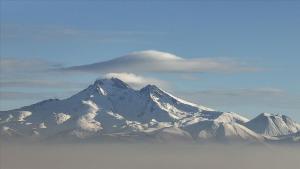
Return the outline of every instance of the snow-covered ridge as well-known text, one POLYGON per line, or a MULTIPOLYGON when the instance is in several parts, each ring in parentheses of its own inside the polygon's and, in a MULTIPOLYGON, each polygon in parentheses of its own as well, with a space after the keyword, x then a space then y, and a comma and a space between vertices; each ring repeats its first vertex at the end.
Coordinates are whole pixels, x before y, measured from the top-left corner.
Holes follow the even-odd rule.
MULTIPOLYGON (((170 141, 207 141, 211 140, 218 141, 227 141, 234 140, 256 142, 279 140, 299 136, 295 133, 300 132, 300 125, 287 116, 282 115, 262 114, 255 118, 250 120, 236 113, 216 111, 210 108, 185 101, 172 95, 156 86, 152 85, 148 85, 137 91, 124 82, 116 78, 102 79, 97 80, 87 88, 72 96, 63 100, 51 99, 17 109, 0 112, 0 128, 1 138, 6 139, 17 138, 41 140, 64 139, 97 140, 113 139, 117 140, 170 141)), ((298 139, 288 139, 291 140, 300 140, 298 139)))

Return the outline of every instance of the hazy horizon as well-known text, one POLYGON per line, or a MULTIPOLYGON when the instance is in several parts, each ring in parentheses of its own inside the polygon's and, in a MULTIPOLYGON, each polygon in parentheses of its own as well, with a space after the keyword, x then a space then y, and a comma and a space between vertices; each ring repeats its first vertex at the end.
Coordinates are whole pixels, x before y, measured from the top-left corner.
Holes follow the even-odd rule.
POLYGON ((270 168, 274 169, 291 168, 298 168, 300 152, 299 146, 283 145, 274 145, 270 146, 256 145, 247 145, 243 144, 239 145, 211 144, 120 144, 51 144, 46 145, 40 144, 36 145, 30 144, 21 145, 1 144, 0 158, 1 162, 0 167, 4 169, 95 169, 115 169, 119 168, 126 169, 152 169, 156 168, 163 169, 180 169, 184 168, 221 169, 263 169, 270 168))

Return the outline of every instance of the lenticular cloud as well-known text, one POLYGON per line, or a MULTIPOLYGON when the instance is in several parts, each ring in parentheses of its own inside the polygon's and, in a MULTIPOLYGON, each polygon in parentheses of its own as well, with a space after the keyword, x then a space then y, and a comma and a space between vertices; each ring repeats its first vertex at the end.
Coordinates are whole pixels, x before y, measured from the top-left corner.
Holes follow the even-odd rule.
POLYGON ((227 59, 208 58, 204 58, 186 59, 180 57, 169 53, 159 51, 151 50, 147 50, 145 51, 133 52, 123 56, 113 59, 106 61, 90 64, 70 67, 62 69, 65 71, 73 71, 90 72, 99 73, 122 72, 157 72, 180 73, 185 73, 208 72, 231 72, 250 71, 254 71, 257 69, 245 66, 240 64, 235 61, 227 59))

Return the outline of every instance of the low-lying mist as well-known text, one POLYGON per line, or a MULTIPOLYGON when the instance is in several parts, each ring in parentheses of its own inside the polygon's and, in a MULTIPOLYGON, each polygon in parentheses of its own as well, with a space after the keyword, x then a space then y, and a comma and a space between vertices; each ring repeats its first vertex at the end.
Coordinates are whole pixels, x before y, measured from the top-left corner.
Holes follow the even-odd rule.
POLYGON ((0 168, 3 169, 280 169, 299 168, 300 164, 300 145, 235 145, 207 144, 203 145, 195 144, 107 144, 40 144, 36 145, 28 144, 7 144, 2 143, 0 149, 0 168))

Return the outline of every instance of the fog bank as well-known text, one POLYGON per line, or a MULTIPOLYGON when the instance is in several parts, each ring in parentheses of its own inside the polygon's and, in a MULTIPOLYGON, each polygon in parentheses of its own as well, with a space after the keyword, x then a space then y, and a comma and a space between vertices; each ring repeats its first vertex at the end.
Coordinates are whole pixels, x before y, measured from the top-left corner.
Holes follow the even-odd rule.
POLYGON ((165 144, 76 144, 26 145, 1 144, 0 151, 0 168, 3 169, 181 169, 185 168, 190 169, 242 169, 286 169, 299 167, 300 148, 299 145, 291 146, 271 146, 257 145, 253 146, 237 145, 217 145, 165 144))

